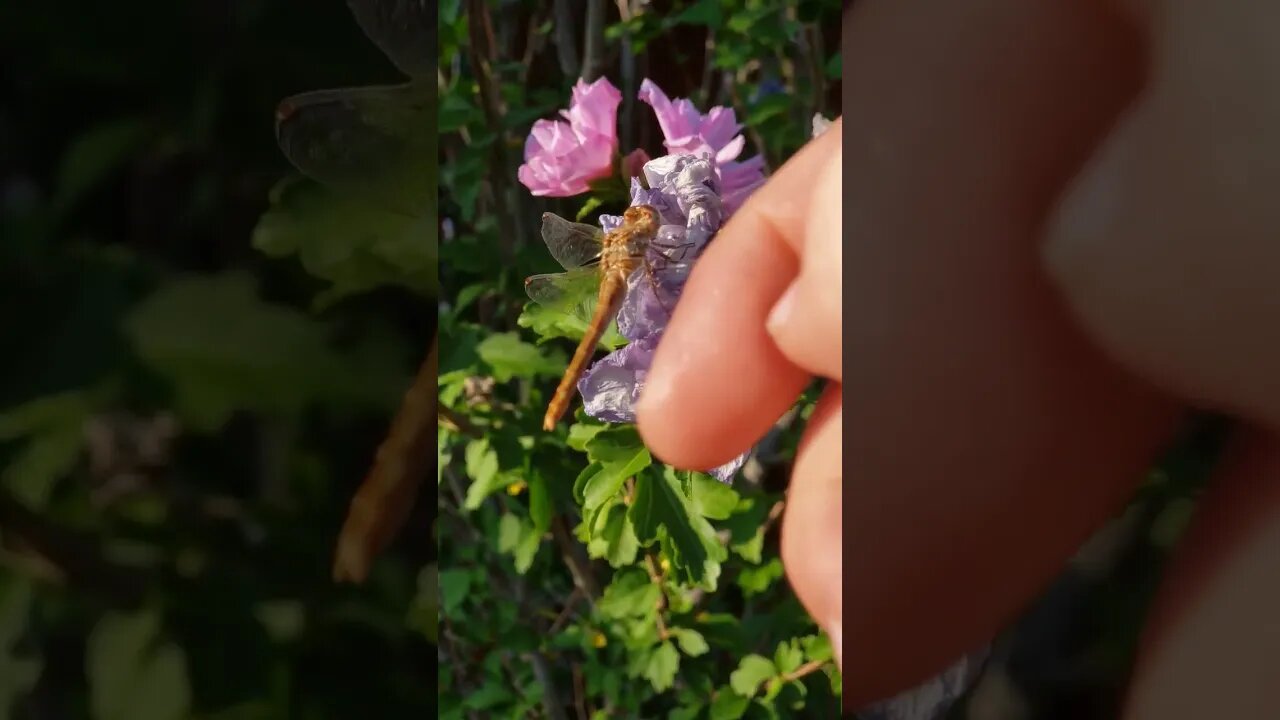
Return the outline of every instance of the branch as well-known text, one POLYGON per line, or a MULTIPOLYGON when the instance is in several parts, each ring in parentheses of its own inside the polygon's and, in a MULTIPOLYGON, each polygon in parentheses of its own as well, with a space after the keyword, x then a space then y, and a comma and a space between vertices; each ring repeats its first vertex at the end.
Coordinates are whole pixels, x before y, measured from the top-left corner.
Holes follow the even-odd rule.
POLYGON ((587 16, 584 43, 584 51, 581 76, 582 80, 588 83, 592 82, 603 74, 604 64, 604 43, 605 7, 604 0, 587 0, 587 16))

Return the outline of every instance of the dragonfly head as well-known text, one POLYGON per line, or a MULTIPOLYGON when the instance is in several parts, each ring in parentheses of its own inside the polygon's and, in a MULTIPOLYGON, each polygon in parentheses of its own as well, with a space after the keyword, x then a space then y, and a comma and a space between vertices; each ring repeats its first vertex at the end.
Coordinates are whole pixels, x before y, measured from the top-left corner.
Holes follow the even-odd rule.
POLYGON ((623 215, 624 223, 629 225, 640 231, 651 234, 656 233, 661 224, 661 219, 657 210, 649 205, 637 205, 626 209, 623 215))

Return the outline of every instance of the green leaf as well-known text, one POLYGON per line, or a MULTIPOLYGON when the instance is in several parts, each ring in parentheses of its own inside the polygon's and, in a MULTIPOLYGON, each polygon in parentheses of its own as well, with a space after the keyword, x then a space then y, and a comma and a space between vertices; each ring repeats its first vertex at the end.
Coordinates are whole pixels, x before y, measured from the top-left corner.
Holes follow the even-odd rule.
POLYGON ((594 533, 588 544, 589 555, 594 558, 605 558, 614 569, 624 567, 634 563, 639 549, 639 545, 625 505, 619 502, 612 502, 597 517, 596 525, 593 529, 594 533))
POLYGON ((420 632, 433 644, 438 643, 439 609, 440 590, 438 565, 434 562, 428 564, 421 569, 418 576, 416 594, 407 614, 406 625, 420 632))
POLYGON ((643 570, 632 567, 617 572, 597 604, 597 608, 603 617, 617 620, 632 617, 649 617, 655 613, 661 592, 660 588, 654 584, 643 570))
POLYGON ((156 138, 156 129, 148 118, 136 117, 112 120, 97 125, 74 140, 63 155, 56 182, 55 204, 65 213, 83 196, 104 180, 113 172, 133 159, 144 146, 156 138))
POLYGON ((721 0, 700 0, 684 10, 675 17, 675 24, 701 25, 713 28, 718 28, 722 25, 723 19, 721 8, 721 0))
POLYGON ((712 477, 703 473, 692 473, 692 504, 696 511, 704 517, 715 520, 725 520, 729 518, 738 505, 740 499, 739 495, 732 487, 716 480, 712 477))
POLYGON ((709 720, 737 720, 743 717, 751 703, 750 698, 738 694, 728 687, 723 687, 718 689, 709 709, 709 720))
POLYGON ((779 675, 783 675, 793 672, 804 663, 804 651, 796 640, 786 640, 778 644, 775 651, 774 664, 779 675))
POLYGON ((650 655, 645 669, 644 674, 656 691, 663 692, 671 688, 679 668, 680 658, 674 646, 668 641, 663 641, 650 655))
MULTIPOLYGON (((531 330, 544 342, 554 338, 565 338, 579 342, 585 334, 587 323, 578 317, 555 308, 551 308, 529 301, 516 321, 519 326, 531 330)), ((597 346, 606 351, 614 351, 628 342, 617 330, 616 321, 612 321, 597 346)))
POLYGON ((600 432, 606 429, 607 426, 598 424, 575 423, 569 426, 567 443, 571 448, 585 453, 587 443, 600 432))
POLYGON ((441 610, 447 616, 452 616, 466 598, 470 592, 471 578, 471 571, 455 568, 450 568, 439 572, 438 580, 439 584, 441 610))
POLYGON ((662 474, 646 473, 637 478, 635 497, 630 510, 630 515, 638 540, 646 545, 659 537, 659 527, 665 530, 667 542, 663 549, 669 548, 673 570, 690 582, 714 589, 714 582, 719 570, 719 562, 725 558, 726 552, 717 539, 714 528, 702 517, 693 511, 683 494, 673 471, 669 469, 662 474))
POLYGON ((0 480, 20 502, 33 509, 45 508, 58 480, 72 472, 79 459, 84 446, 85 423, 89 420, 91 412, 89 393, 68 392, 36 399, 0 413, 0 440, 27 439, 27 443, 0 473, 0 480))
POLYGON ((345 413, 360 407, 386 412, 395 406, 409 383, 392 336, 378 337, 378 345, 366 344, 359 352, 339 353, 330 347, 326 327, 294 309, 259 301, 250 275, 235 272, 205 277, 193 276, 178 278, 161 287, 132 311, 123 326, 142 362, 172 384, 177 408, 186 426, 206 433, 219 429, 237 409, 292 416, 311 404, 324 403, 341 407, 345 413))
POLYGON ((530 517, 534 528, 540 532, 544 532, 550 528, 553 514, 553 508, 549 489, 545 480, 541 474, 533 473, 528 478, 530 510, 530 517))
POLYGON ((492 334, 477 345, 477 352, 481 359, 491 367, 493 376, 497 382, 506 382, 516 377, 558 376, 564 371, 565 359, 558 353, 550 357, 534 345, 521 341, 517 332, 492 334))
POLYGON ((773 662, 759 654, 750 654, 741 659, 737 668, 730 676, 730 684, 736 694, 749 698, 754 696, 762 683, 778 674, 773 662))
POLYGON ((295 177, 282 181, 271 192, 271 208, 259 220, 252 234, 252 246, 269 257, 282 258, 296 255, 307 273, 332 284, 325 302, 387 286, 403 287, 432 299, 439 295, 437 229, 434 215, 410 215, 384 209, 336 194, 311 181, 295 177))
POLYGON ((14 575, 0 576, 0 720, 8 720, 15 702, 33 689, 40 678, 45 662, 40 656, 19 650, 16 646, 28 623, 33 597, 32 589, 29 582, 14 575))
POLYGON ((464 506, 467 510, 475 511, 489 495, 506 485, 505 478, 499 472, 498 453, 491 447, 488 437, 469 441, 465 451, 465 462, 466 472, 472 481, 467 491, 464 506))
POLYGON ((832 79, 840 79, 842 76, 842 56, 841 52, 835 52, 829 59, 825 65, 824 71, 827 78, 832 79))
POLYGON ((94 720, 186 720, 191 704, 191 693, 185 656, 180 647, 161 638, 159 615, 153 611, 144 611, 130 615, 110 613, 101 618, 89 636, 86 649, 86 675, 89 681, 91 714, 94 720))
POLYGON ((697 657, 709 651, 709 647, 703 635, 697 631, 689 628, 673 628, 669 631, 676 639, 681 650, 687 655, 691 657, 697 657))
POLYGON ((783 576, 783 568, 780 560, 775 557, 762 565, 745 567, 740 571, 737 581, 739 585, 743 590, 745 596, 750 597, 761 593, 768 589, 771 585, 783 576))
POLYGON ((799 639, 800 646, 804 653, 808 661, 817 662, 825 662, 830 660, 834 657, 831 644, 829 638, 825 635, 813 635, 805 636, 799 639))
POLYGON ((518 516, 508 513, 502 516, 499 522, 497 545, 498 552, 509 553, 513 552, 518 545, 523 534, 523 524, 518 516))
POLYGON ((596 434, 586 445, 588 458, 601 466, 595 474, 583 480, 582 495, 584 515, 593 527, 596 514, 606 502, 618 496, 624 482, 649 466, 652 462, 649 452, 643 445, 633 427, 619 427, 606 430, 596 434))

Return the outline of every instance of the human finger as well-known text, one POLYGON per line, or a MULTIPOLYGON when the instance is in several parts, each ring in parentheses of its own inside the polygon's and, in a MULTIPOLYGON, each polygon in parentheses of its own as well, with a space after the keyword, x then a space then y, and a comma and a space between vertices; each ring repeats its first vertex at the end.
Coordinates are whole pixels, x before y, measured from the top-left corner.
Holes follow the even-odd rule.
POLYGON ((1239 0, 1205 3, 1192 0, 1149 0, 1131 5, 1149 31, 1151 78, 1148 87, 1062 200, 1045 245, 1045 263, 1078 318, 1101 346, 1130 368, 1201 405, 1251 417, 1280 431, 1280 293, 1275 292, 1275 271, 1280 265, 1280 204, 1274 201, 1280 186, 1280 94, 1273 89, 1280 73, 1280 50, 1271 31, 1280 20, 1280 4, 1239 0))
POLYGON ((799 273, 771 310, 768 319, 768 330, 781 352, 795 364, 816 375, 839 380, 842 376, 842 216, 843 208, 842 185, 842 154, 838 152, 828 156, 824 165, 813 179, 810 206, 804 229, 799 273))
POLYGON ((861 590, 845 599, 843 632, 857 651, 843 657, 844 691, 857 706, 912 687, 992 638, 1063 566, 1089 534, 1122 506, 1178 423, 1181 409, 1108 363, 1073 327, 1040 271, 1038 241, 1051 201, 1141 83, 1140 47, 1131 28, 1102 3, 989 0, 961 3, 868 0, 855 6, 843 44, 849 59, 843 94, 858 113, 846 113, 845 229, 850 239, 844 281, 851 349, 842 381, 850 404, 842 412, 849 460, 842 490, 851 496, 843 522, 845 541, 854 550, 843 564, 845 581, 861 590))
POLYGON ((696 263, 657 350, 637 407, 638 424, 647 446, 660 458, 676 466, 705 470, 727 462, 757 442, 798 397, 810 375, 783 356, 765 329, 767 313, 797 273, 796 253, 808 209, 808 194, 802 190, 840 139, 841 122, 837 121, 828 131, 801 149, 735 213, 696 263))

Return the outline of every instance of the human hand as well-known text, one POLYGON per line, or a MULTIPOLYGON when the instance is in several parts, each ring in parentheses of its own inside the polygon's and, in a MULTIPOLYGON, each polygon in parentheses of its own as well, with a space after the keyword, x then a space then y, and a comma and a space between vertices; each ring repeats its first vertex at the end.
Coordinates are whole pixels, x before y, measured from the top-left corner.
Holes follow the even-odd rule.
POLYGON ((841 659, 841 250, 841 119, 837 119, 827 131, 800 151, 738 210, 697 262, 656 353, 638 407, 639 428, 649 448, 667 463, 704 470, 725 463, 758 441, 795 400, 813 375, 831 380, 809 420, 797 454, 781 527, 782 557, 788 578, 808 611, 830 635, 838 663, 841 659))
MULTIPOLYGON (((855 399, 848 416, 852 474, 843 481, 855 494, 844 540, 859 551, 843 569, 845 582, 862 589, 843 610, 859 651, 843 661, 845 698, 856 706, 904 690, 991 638, 1056 573, 1090 533, 1121 508, 1185 414, 1187 398, 1276 427, 1279 312, 1266 282, 1278 266, 1275 208, 1277 97, 1267 93, 1278 57, 1263 28, 1274 27, 1275 5, 1248 3, 1134 2, 1130 18, 1106 3, 1029 3, 1001 0, 951 4, 903 0, 862 4, 847 22, 845 97, 858 111, 849 126, 850 323, 855 351, 842 382, 855 399), (1119 197, 1111 215, 1084 200, 1068 201, 1046 246, 1042 230, 1074 174, 1092 157, 1120 157, 1115 189, 1077 197, 1119 197), (1144 86, 1144 39, 1156 48, 1145 93, 1116 137, 1097 151, 1114 120, 1144 86)), ((1280 548, 1280 448, 1269 431, 1244 434, 1202 506, 1155 616, 1130 707, 1131 717, 1170 717, 1170 707, 1195 717, 1195 700, 1254 704, 1254 712, 1276 712, 1258 675, 1222 672, 1221 650, 1247 642, 1253 666, 1266 667, 1280 651, 1260 609, 1280 598, 1257 559, 1280 548)), ((693 467, 714 465, 753 442, 802 386, 805 374, 784 360, 763 329, 768 310, 796 272, 796 260, 779 249, 778 229, 731 222, 693 274, 702 300, 683 304, 660 351, 639 418, 647 441, 663 459, 693 467), (744 270, 757 289, 752 298, 723 290, 744 270), (726 361, 717 350, 742 348, 726 361), (755 409, 759 421, 735 419, 755 409), (759 266, 741 256, 760 252, 759 266)), ((835 451, 844 409, 829 395, 835 451)), ((801 458, 789 505, 801 497, 801 458)), ((805 597, 821 621, 830 608, 805 597)), ((811 188, 810 173, 796 173, 798 189, 811 188)), ((834 533, 813 547, 835 547, 834 533)), ((782 183, 785 167, 761 194, 782 183)))

